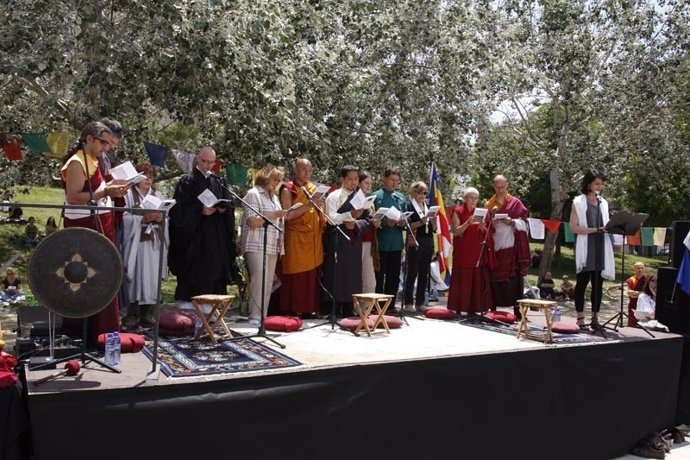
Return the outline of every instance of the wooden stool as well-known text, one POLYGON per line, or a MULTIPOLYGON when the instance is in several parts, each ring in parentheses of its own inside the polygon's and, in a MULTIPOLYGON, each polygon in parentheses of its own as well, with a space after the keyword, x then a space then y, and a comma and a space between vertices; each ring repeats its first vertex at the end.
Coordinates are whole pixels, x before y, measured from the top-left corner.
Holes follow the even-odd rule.
POLYGON ((552 318, 551 309, 557 305, 557 302, 538 299, 521 299, 517 301, 520 309, 521 317, 516 338, 520 338, 521 333, 525 337, 542 341, 545 343, 553 343, 552 326, 552 318), (539 311, 543 311, 546 322, 546 331, 543 333, 530 332, 527 323, 527 314, 530 310, 539 311))
POLYGON ((365 329, 370 338, 371 332, 375 330, 379 324, 383 324, 386 332, 390 333, 389 329, 384 316, 394 297, 393 295, 380 294, 374 293, 362 293, 358 294, 353 294, 353 300, 355 312, 360 316, 360 323, 353 334, 358 335, 361 329, 365 329), (371 330, 367 323, 368 317, 375 308, 377 317, 371 330), (362 308, 361 302, 368 302, 366 309, 362 308))
POLYGON ((227 325, 223 319, 235 296, 227 295, 206 294, 192 297, 192 303, 196 314, 202 323, 202 327, 195 334, 194 339, 198 339, 203 335, 208 335, 213 344, 218 344, 214 332, 214 330, 219 324, 223 330, 222 333, 229 337, 231 333, 227 325), (204 314, 202 308, 203 303, 211 306, 209 313, 204 314), (215 314, 215 322, 211 324, 212 320, 215 314))

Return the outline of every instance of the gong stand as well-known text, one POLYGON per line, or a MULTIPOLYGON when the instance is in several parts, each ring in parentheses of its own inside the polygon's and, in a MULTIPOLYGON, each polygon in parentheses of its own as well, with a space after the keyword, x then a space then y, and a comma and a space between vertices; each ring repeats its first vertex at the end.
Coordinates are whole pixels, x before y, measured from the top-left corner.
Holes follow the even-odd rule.
MULTIPOLYGON (((96 357, 86 352, 87 318, 103 310, 113 299, 121 285, 123 266, 119 251, 109 239, 95 230, 78 227, 71 227, 59 231, 43 239, 35 249, 29 264, 28 274, 32 292, 37 301, 51 312, 69 318, 83 319, 81 353, 58 360, 52 360, 37 367, 36 369, 77 358, 81 359, 83 364, 92 361, 116 373, 122 371, 105 363, 96 357), (100 285, 93 290, 98 280, 107 284, 105 288, 100 285), (94 303, 100 308, 94 309, 94 303)), ((153 211, 163 213, 165 222, 169 209, 160 209, 152 210, 139 208, 78 205, 61 205, 27 204, 22 203, 22 207, 35 208, 89 210, 95 215, 97 211, 102 210, 140 214, 153 211)), ((166 242, 162 241, 159 253, 159 270, 154 331, 154 342, 151 373, 156 372, 161 296, 161 282, 163 267, 163 246, 166 242)))

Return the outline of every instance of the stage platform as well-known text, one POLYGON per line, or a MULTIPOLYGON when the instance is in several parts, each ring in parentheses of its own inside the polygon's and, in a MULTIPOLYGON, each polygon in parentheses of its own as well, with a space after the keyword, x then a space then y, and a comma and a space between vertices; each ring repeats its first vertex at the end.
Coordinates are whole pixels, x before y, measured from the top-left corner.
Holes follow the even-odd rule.
MULTIPOLYGON (((27 371, 28 404, 34 459, 201 458, 206 456, 268 458, 361 458, 442 459, 449 458, 609 459, 625 454, 638 440, 656 430, 674 425, 684 338, 673 334, 656 333, 653 340, 639 329, 623 328, 595 342, 549 345, 448 321, 409 318, 403 328, 358 337, 330 325, 272 336, 287 347, 283 350, 260 338, 255 339, 302 363, 293 367, 210 376, 173 378, 151 370, 151 361, 141 353, 122 355, 121 375, 89 363, 76 377, 66 377, 37 386, 30 382, 54 371, 27 371)), ((245 323, 229 322, 231 329, 243 333, 256 332, 245 323)), ((310 319, 304 327, 321 322, 310 319)))

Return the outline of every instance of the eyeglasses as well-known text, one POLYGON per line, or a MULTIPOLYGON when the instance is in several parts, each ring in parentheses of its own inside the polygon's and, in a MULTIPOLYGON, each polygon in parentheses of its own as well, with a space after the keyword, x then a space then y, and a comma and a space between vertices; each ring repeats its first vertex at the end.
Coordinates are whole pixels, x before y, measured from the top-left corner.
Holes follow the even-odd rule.
POLYGON ((110 143, 110 142, 102 138, 98 137, 94 137, 94 139, 98 140, 103 147, 107 147, 113 144, 110 143))
POLYGON ((421 195, 427 196, 430 193, 427 191, 417 191, 416 193, 420 194, 421 195))

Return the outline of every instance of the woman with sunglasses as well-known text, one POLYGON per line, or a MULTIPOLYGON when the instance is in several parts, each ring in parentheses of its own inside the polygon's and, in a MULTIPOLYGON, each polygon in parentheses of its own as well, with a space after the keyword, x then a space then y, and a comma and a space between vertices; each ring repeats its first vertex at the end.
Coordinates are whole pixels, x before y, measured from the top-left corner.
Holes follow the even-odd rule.
POLYGON ((407 273, 405 281, 404 300, 406 310, 411 310, 413 301, 413 291, 415 292, 414 299, 414 307, 417 312, 422 312, 425 304, 425 294, 428 282, 431 262, 434 252, 433 235, 436 229, 436 218, 429 218, 427 203, 428 191, 427 185, 422 181, 416 181, 410 187, 411 197, 408 203, 407 211, 412 212, 409 218, 409 224, 413 234, 408 234, 406 247, 407 273))

